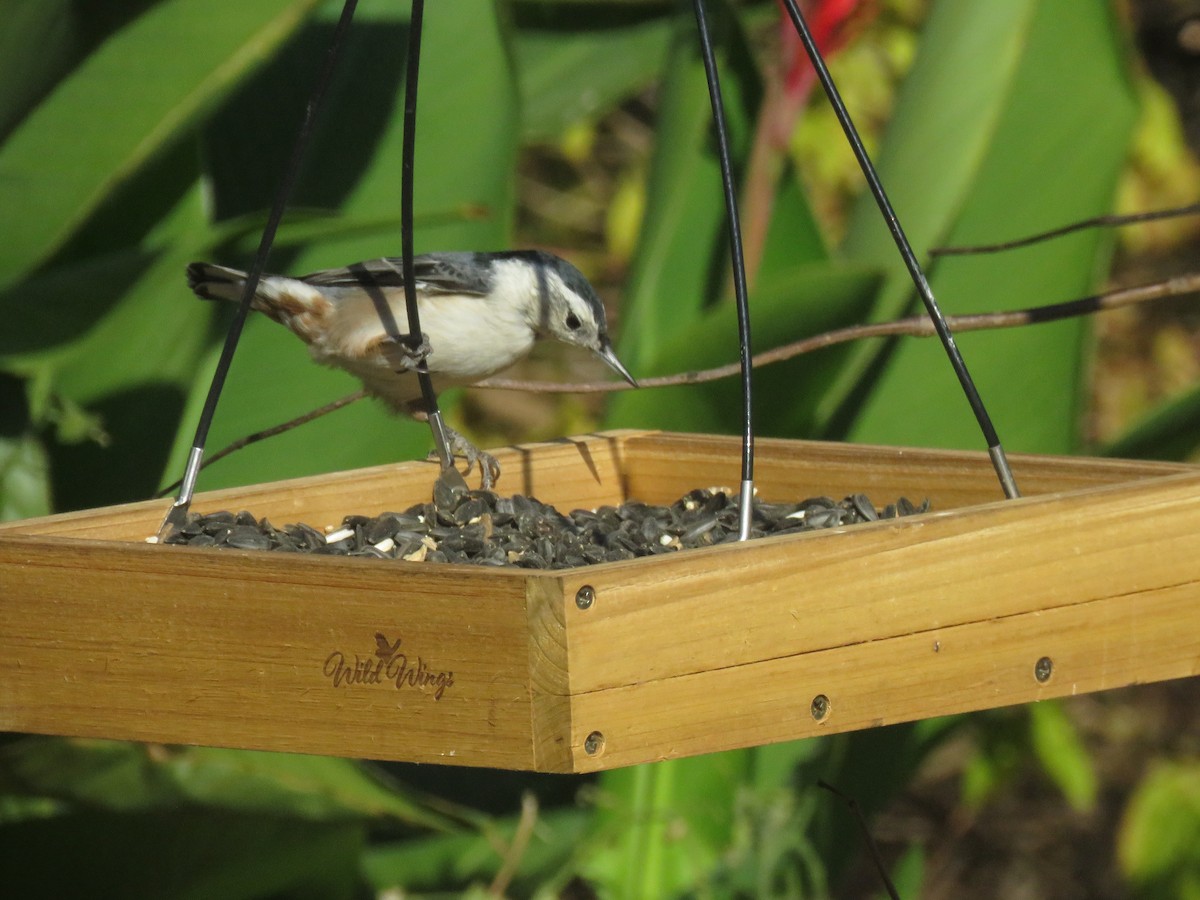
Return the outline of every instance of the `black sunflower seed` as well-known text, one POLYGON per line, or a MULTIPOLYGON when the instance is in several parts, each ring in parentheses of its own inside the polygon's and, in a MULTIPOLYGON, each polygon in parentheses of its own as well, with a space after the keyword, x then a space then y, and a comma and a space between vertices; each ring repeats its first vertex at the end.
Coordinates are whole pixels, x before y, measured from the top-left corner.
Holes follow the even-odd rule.
MULTIPOLYGON (((236 514, 224 510, 204 515, 192 513, 163 542, 198 547, 226 546, 245 550, 268 550, 395 559, 410 557, 427 561, 559 569, 675 552, 681 548, 711 546, 737 540, 740 519, 737 499, 718 489, 696 489, 667 506, 654 506, 636 501, 590 510, 577 509, 566 515, 530 496, 501 497, 489 491, 468 490, 442 484, 433 503, 418 504, 402 512, 387 512, 374 516, 346 515, 337 531, 348 532, 331 543, 322 532, 306 524, 288 524, 279 529, 244 510, 236 514)), ((879 510, 861 492, 837 501, 828 497, 811 497, 794 504, 755 501, 751 537, 792 533, 923 513, 929 509, 928 499, 919 506, 903 497, 879 510)))

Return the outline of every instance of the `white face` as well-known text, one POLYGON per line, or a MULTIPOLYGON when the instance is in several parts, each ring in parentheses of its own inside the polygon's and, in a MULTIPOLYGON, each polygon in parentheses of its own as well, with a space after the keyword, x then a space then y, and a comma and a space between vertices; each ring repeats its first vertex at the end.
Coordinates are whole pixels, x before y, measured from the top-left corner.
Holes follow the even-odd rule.
POLYGON ((551 299, 546 326, 551 335, 561 341, 597 352, 601 351, 603 323, 597 321, 594 309, 586 300, 564 285, 558 277, 551 275, 551 299))
POLYGON ((549 276, 549 309, 544 311, 542 328, 553 337, 563 342, 581 347, 593 352, 629 383, 636 387, 637 382, 615 355, 608 337, 604 310, 588 285, 588 296, 581 296, 568 281, 564 281, 556 273, 549 276))

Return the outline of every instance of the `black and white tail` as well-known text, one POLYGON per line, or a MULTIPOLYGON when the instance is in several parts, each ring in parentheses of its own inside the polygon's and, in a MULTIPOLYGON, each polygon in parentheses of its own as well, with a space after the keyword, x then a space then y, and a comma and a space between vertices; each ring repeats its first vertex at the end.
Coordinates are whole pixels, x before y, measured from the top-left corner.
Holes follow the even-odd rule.
MULTIPOLYGON (((300 280, 282 276, 263 275, 251 303, 252 307, 287 327, 310 344, 326 327, 334 305, 320 290, 300 280)), ((193 262, 187 266, 187 279, 189 287, 197 296, 209 300, 240 301, 246 280, 246 272, 205 262, 193 262)))

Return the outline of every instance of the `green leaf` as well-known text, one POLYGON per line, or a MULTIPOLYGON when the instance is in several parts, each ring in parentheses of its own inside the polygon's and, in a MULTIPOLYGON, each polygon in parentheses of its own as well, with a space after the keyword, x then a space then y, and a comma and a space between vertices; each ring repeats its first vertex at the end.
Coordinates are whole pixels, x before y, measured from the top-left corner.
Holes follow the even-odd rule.
MULTIPOLYGON (((399 459, 423 457, 431 444, 428 427, 387 412, 383 405, 369 399, 240 451, 204 470, 199 481, 204 490, 393 462, 399 459)), ((315 366, 299 340, 277 325, 260 317, 247 322, 208 441, 210 455, 236 440, 287 421, 361 388, 348 374, 315 366)), ((162 475, 162 484, 174 482, 181 474, 220 350, 216 348, 201 366, 180 416, 180 426, 162 475)))
POLYGON ((1076 728, 1059 703, 1045 700, 1028 706, 1031 745, 1040 764, 1061 791, 1074 810, 1086 812, 1094 808, 1097 794, 1097 778, 1094 766, 1076 728))
MULTIPOLYGON (((973 10, 945 1, 935 6, 922 37, 918 60, 905 85, 880 161, 884 182, 918 254, 932 245, 975 241, 1026 233, 1049 221, 1057 222, 1107 209, 1133 111, 1116 25, 1107 8, 1025 3, 1001 4, 973 10), (1086 155, 1070 180, 1057 177, 1058 159, 1076 158, 1075 135, 1104 127, 1107 138, 1087 143, 1086 155), (1069 80, 1071 89, 1046 95, 1043 84, 1069 80), (1088 71, 1088 78, 1066 77, 1067 72, 1088 71)), ((1038 330, 1029 345, 1012 343, 1033 333, 964 336, 963 351, 986 401, 1001 392, 1001 399, 989 402, 1002 434, 1021 449, 1064 449, 1072 437, 1074 382, 1078 369, 1079 326, 1069 324, 1038 330), (1072 384, 1072 390, 1058 392, 1058 407, 1020 416, 1004 407, 1021 405, 1033 390, 1055 381, 1072 384), (1017 354, 1033 365, 1011 366, 1017 354), (1015 374, 1022 384, 1010 390, 1015 374)), ((940 348, 930 342, 904 341, 880 391, 871 394, 864 420, 851 433, 854 439, 978 447, 978 432, 940 348), (937 408, 938 424, 931 424, 927 410, 937 408)), ((933 286, 948 313, 965 312, 1053 300, 1085 288, 1095 263, 1096 243, 1084 241, 1021 258, 945 260, 934 273, 933 286)), ((892 281, 881 297, 874 317, 891 318, 912 301, 912 289, 869 198, 863 197, 855 216, 846 251, 881 262, 891 256, 892 281)), ((843 433, 866 394, 864 376, 880 361, 879 348, 862 348, 824 399, 819 415, 833 434, 843 433)))
MULTIPOLYGON (((888 166, 889 181, 906 191, 928 191, 938 198, 938 217, 897 203, 903 221, 915 220, 917 248, 939 239, 958 244, 1007 238, 1109 210, 1134 116, 1134 98, 1124 66, 1124 37, 1111 9, 1103 5, 1040 3, 1028 25, 1018 58, 987 109, 993 120, 986 142, 967 155, 971 164, 954 197, 946 197, 938 184, 956 172, 938 164, 941 139, 963 125, 944 110, 938 127, 922 137, 927 147, 939 147, 928 159, 901 156, 888 166), (1069 159, 1071 178, 1061 177, 1065 161, 1069 159)), ((1035 327, 965 335, 958 341, 996 427, 1010 451, 1067 452, 1076 442, 1083 325, 1075 321, 1035 327)), ((849 434, 852 440, 953 447, 982 447, 978 428, 940 347, 932 341, 900 341, 849 434)), ((1090 291, 1105 238, 1097 234, 1081 234, 1015 252, 993 256, 945 259, 933 273, 932 284, 948 314, 1007 309, 1067 299, 1090 291)), ((974 98, 973 81, 993 82, 982 59, 955 57, 961 41, 977 44, 979 23, 1022 4, 998 4, 974 9, 961 37, 934 26, 960 4, 940 3, 920 51, 963 64, 961 70, 939 65, 940 76, 974 98)), ((900 114, 894 127, 906 151, 918 139, 900 114)), ((1005 44, 1013 30, 984 38, 1005 44)), ((929 111, 918 117, 930 126, 929 111)))
POLYGON ((81 339, 56 351, 47 363, 52 369, 56 391, 80 403, 87 403, 136 385, 166 383, 182 388, 190 383, 209 342, 213 307, 193 301, 180 276, 188 262, 210 239, 204 223, 202 187, 197 183, 160 225, 166 248, 145 262, 120 299, 81 339))
POLYGON ((241 815, 217 810, 169 810, 136 815, 89 811, 0 827, 4 865, 0 867, 0 893, 10 897, 66 896, 120 897, 135 900, 168 897, 190 900, 251 900, 262 897, 317 898, 352 898, 358 883, 357 863, 364 843, 364 829, 359 824, 314 822, 270 816, 241 815))
POLYGON ((960 792, 964 806, 973 811, 978 811, 997 794, 1000 789, 1012 781, 1028 762, 1030 754, 1030 736, 1026 714, 1021 707, 981 713, 963 719, 975 733, 975 748, 963 767, 960 792))
POLYGON ((196 302, 181 279, 184 267, 211 238, 203 219, 201 189, 197 183, 159 225, 161 248, 103 258, 98 264, 48 274, 26 289, 25 282, 11 289, 6 299, 37 301, 41 291, 74 284, 72 293, 46 298, 48 308, 63 307, 66 322, 77 316, 78 336, 49 347, 36 347, 41 340, 52 341, 53 317, 47 315, 45 332, 38 336, 36 326, 18 331, 33 337, 23 350, 3 358, 5 368, 31 378, 30 393, 57 417, 60 425, 90 429, 83 437, 104 435, 105 441, 80 443, 60 426, 58 443, 51 446, 56 498, 61 508, 76 508, 146 498, 156 486, 157 472, 169 450, 186 393, 211 340, 214 306, 196 302), (114 286, 91 292, 85 282, 88 275, 116 274, 119 268, 127 279, 94 322, 87 323, 86 302, 114 286))
POLYGON ((42 443, 32 434, 27 433, 15 436, 0 435, 0 521, 12 520, 47 515, 52 511, 49 484, 48 462, 42 443))
MULTIPOLYGON (((917 58, 902 87, 882 147, 874 160, 883 186, 919 259, 928 248, 942 243, 969 189, 978 165, 991 139, 1020 61, 1020 52, 1033 18, 1037 0, 971 6, 946 0, 934 4, 921 32, 917 58)), ((865 190, 855 206, 841 252, 848 258, 882 266, 889 276, 870 316, 871 322, 899 318, 910 308, 914 292, 911 281, 872 196, 865 190)), ((887 346, 875 343, 851 349, 842 369, 824 391, 817 408, 817 425, 830 437, 838 437, 857 412, 865 379, 887 346)))
POLYGON ((353 760, 296 754, 230 750, 197 747, 184 750, 167 762, 169 776, 183 797, 202 805, 233 809, 289 814, 302 818, 326 821, 342 819, 393 819, 414 827, 446 829, 445 819, 420 806, 395 785, 388 786, 361 763, 353 760))
POLYGON ((12 795, 48 798, 97 809, 119 812, 170 810, 182 804, 236 812, 295 817, 324 822, 387 819, 422 828, 446 828, 443 818, 421 807, 396 787, 386 786, 356 762, 337 758, 195 747, 153 751, 143 745, 112 741, 30 737, 0 748, 0 790, 12 795))
POLYGON ((264 0, 258 3, 226 2, 217 7, 209 0, 164 0, 143 13, 98 48, 19 124, 0 149, 0 209, 8 220, 5 240, 0 247, 0 284, 9 284, 44 261, 122 184, 171 142, 177 140, 205 109, 268 55, 305 17, 318 0, 264 0))
POLYGON ((708 877, 731 838, 733 800, 741 783, 745 780, 750 755, 745 750, 663 762, 607 772, 601 778, 594 832, 588 839, 587 856, 581 863, 582 876, 598 885, 601 895, 623 897, 671 897, 708 877))
POLYGON ((123 250, 62 264, 18 282, 0 291, 0 317, 20 325, 0 332, 0 364, 11 370, 26 370, 43 359, 42 354, 82 338, 111 309, 118 304, 154 260, 155 253, 148 249, 127 248, 123 250))
POLYGON ((765 795, 781 789, 790 789, 795 786, 798 772, 804 767, 820 765, 825 749, 819 739, 804 739, 762 746, 754 749, 751 765, 755 790, 765 795))
MULTIPOLYGON (((827 897, 829 893, 825 865, 812 838, 825 817, 820 814, 824 799, 815 789, 797 790, 796 785, 802 783, 809 769, 801 762, 790 771, 791 780, 767 790, 747 790, 745 785, 739 786, 728 814, 733 822, 731 838, 711 876, 702 881, 693 893, 702 896, 757 897, 827 897)), ((755 770, 764 748, 754 748, 747 752, 755 770)), ((819 740, 794 743, 820 745, 819 740)))
POLYGON ((522 100, 522 128, 524 140, 553 140, 574 123, 606 110, 649 83, 660 69, 669 45, 675 13, 673 7, 661 7, 616 9, 600 4, 577 7, 517 4, 517 33, 514 43, 522 100))
MULTIPOLYGON (((851 266, 815 264, 763 274, 751 299, 753 347, 757 353, 859 321, 873 299, 881 281, 878 271, 851 266)), ((689 432, 735 433, 740 429, 742 410, 739 378, 728 378, 706 384, 645 389, 619 393, 611 403, 608 422, 613 427, 650 427, 689 432)), ((828 372, 829 352, 822 352, 756 369, 754 377, 756 431, 762 434, 786 435, 804 432, 828 372)), ((721 304, 700 314, 690 325, 679 325, 663 341, 652 363, 636 373, 640 377, 687 372, 738 361, 736 310, 731 304, 721 304)))
MULTIPOLYGON (((211 257, 220 247, 233 246, 240 255, 252 255, 266 221, 263 215, 247 215, 210 227, 203 222, 199 190, 192 179, 191 194, 184 190, 175 211, 167 210, 157 229, 157 237, 136 247, 127 246, 74 261, 63 261, 0 292, 0 317, 20 325, 0 332, 0 365, 16 371, 35 370, 55 352, 76 343, 133 293, 146 291, 145 284, 155 270, 166 272, 166 282, 153 289, 160 292, 148 301, 164 310, 194 314, 201 309, 207 310, 203 320, 211 318, 214 307, 194 304, 194 296, 186 288, 181 267, 196 258, 211 257), (189 304, 191 309, 179 310, 181 304, 189 304)), ((399 227, 398 214, 382 218, 348 218, 337 214, 291 213, 278 230, 275 253, 292 254, 316 241, 393 238, 399 227)), ((431 225, 464 220, 461 213, 449 211, 424 217, 431 225)))
MULTIPOLYGON (((488 0, 431 5, 425 15, 418 110, 415 208, 420 224, 414 236, 417 251, 507 247, 514 200, 512 175, 519 131, 516 85, 499 10, 488 0), (485 218, 448 218, 444 212, 470 207, 487 209, 485 218)), ((400 84, 407 35, 393 4, 372 4, 359 11, 362 38, 349 49, 342 78, 331 88, 328 110, 316 130, 311 175, 300 185, 298 202, 313 205, 336 202, 345 221, 382 222, 396 215, 400 191, 402 125, 400 84), (335 187, 319 184, 325 172, 334 173, 335 187), (359 143, 344 140, 348 132, 361 136, 359 143)), ((200 482, 205 488, 264 481, 424 456, 431 445, 428 427, 393 415, 376 401, 367 401, 245 450, 205 471, 200 482)), ((212 427, 209 446, 215 450, 236 439, 281 423, 360 388, 347 374, 314 366, 302 344, 278 325, 256 316, 248 322, 212 427)), ((231 109, 211 124, 210 142, 230 144, 229 134, 254 134, 254 124, 275 109, 296 109, 309 86, 297 87, 292 67, 311 58, 300 53, 250 81, 231 109)), ((286 271, 303 272, 399 252, 399 229, 331 235, 285 260, 286 271)), ((231 158, 210 161, 209 172, 219 208, 238 216, 250 209, 238 191, 273 155, 269 146, 263 162, 255 163, 259 141, 246 137, 231 158), (240 158, 248 168, 232 165, 240 158)), ((196 377, 163 481, 170 482, 180 475, 213 367, 211 361, 196 377)), ((277 124, 284 142, 290 140, 294 122, 277 124)))
POLYGON ((1144 897, 1200 897, 1200 764, 1191 762, 1159 763, 1144 778, 1131 799, 1120 824, 1117 849, 1121 870, 1144 897))
MULTIPOLYGON (((902 790, 932 751, 954 733, 961 722, 961 717, 949 717, 937 721, 932 728, 926 722, 908 723, 882 727, 823 739, 829 743, 822 767, 809 767, 807 784, 812 784, 819 776, 856 801, 868 820, 902 790)), ((824 825, 814 836, 822 861, 833 884, 861 851, 861 833, 856 819, 839 799, 822 791, 828 811, 822 818, 824 825)))
POLYGON ((1112 457, 1171 460, 1183 461, 1192 458, 1200 445, 1200 389, 1193 389, 1162 404, 1101 450, 1101 455, 1112 457))
POLYGON ((6 24, 0 32, 0 141, 37 100, 40 94, 49 88, 68 64, 77 41, 70 0, 42 0, 34 4, 26 0, 0 0, 0 20, 6 24))
MULTIPOLYGON (((730 256, 724 236, 726 214, 712 131, 711 108, 702 61, 698 52, 694 19, 677 16, 671 48, 662 77, 655 148, 648 180, 646 206, 638 248, 630 271, 623 300, 619 355, 632 372, 640 373, 677 329, 689 325, 715 298, 730 256)), ((746 98, 754 98, 760 89, 752 67, 721 64, 721 74, 732 152, 741 155, 750 126, 746 98)), ((736 25, 720 12, 711 16, 714 33, 726 37, 736 25)), ((719 65, 730 57, 724 41, 719 48, 719 65)))
MULTIPOLYGON (((484 825, 479 832, 427 836, 374 845, 364 854, 362 869, 365 878, 376 892, 399 891, 436 891, 463 890, 473 885, 490 884, 506 861, 506 851, 512 847, 518 824, 516 816, 484 825)), ((590 822, 591 811, 583 809, 556 809, 538 812, 526 846, 520 856, 513 873, 511 896, 532 896, 537 888, 560 872, 579 851, 590 822)))
MULTIPOLYGON (((921 32, 917 58, 897 100, 877 164, 881 178, 913 244, 920 251, 943 237, 976 177, 977 170, 990 145, 1005 103, 1010 96, 1039 0, 1014 0, 1002 4, 968 5, 948 0, 935 1, 921 32)), ((864 191, 854 210, 842 251, 848 256, 886 266, 902 285, 907 276, 872 197, 864 191)), ((893 304, 885 312, 892 317, 898 310, 893 304)))
MULTIPOLYGON (((914 843, 908 846, 894 866, 891 875, 892 880, 897 893, 900 897, 919 897, 923 895, 926 866, 926 852, 922 845, 914 843)), ((884 890, 876 891, 876 896, 884 897, 884 890)))
MULTIPOLYGON (((686 371, 737 359, 737 335, 728 273, 730 256, 724 203, 706 79, 696 47, 695 21, 681 15, 664 72, 657 140, 647 187, 647 207, 622 306, 621 357, 638 376, 686 371)), ((764 349, 812 332, 797 323, 807 315, 795 307, 784 314, 793 326, 779 329, 772 291, 790 291, 793 303, 815 302, 819 308, 807 314, 809 321, 822 320, 828 307, 794 283, 804 265, 826 260, 824 241, 790 167, 783 174, 773 208, 756 294, 750 300, 754 346, 764 349)), ((695 391, 669 389, 620 395, 608 419, 610 424, 638 424, 686 430, 729 430, 741 406, 733 381, 695 391)), ((735 168, 747 152, 762 85, 743 31, 718 4, 712 22, 719 36, 718 59, 735 168)), ((778 408, 798 395, 815 398, 792 385, 781 393, 763 387, 756 395, 778 408)), ((803 402, 789 408, 793 423, 768 425, 764 433, 776 433, 806 419, 812 407, 803 402)), ((794 364, 775 367, 775 374, 795 371, 794 364)), ((821 368, 808 360, 807 373, 821 368)))
POLYGON ((759 278, 767 280, 778 278, 803 265, 827 261, 828 252, 823 234, 800 184, 799 176, 790 162, 785 162, 773 202, 767 236, 759 271, 759 278))

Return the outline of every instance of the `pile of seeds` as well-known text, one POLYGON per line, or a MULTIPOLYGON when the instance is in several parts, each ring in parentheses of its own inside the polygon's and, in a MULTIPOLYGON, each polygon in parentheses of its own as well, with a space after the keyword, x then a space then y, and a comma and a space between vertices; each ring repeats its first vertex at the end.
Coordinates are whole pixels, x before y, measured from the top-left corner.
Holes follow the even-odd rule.
MULTIPOLYGON (((652 506, 636 501, 592 510, 575 510, 567 516, 529 496, 501 497, 490 491, 457 489, 438 482, 433 502, 415 505, 402 513, 386 512, 374 517, 347 515, 340 526, 322 531, 302 523, 277 528, 247 512, 190 513, 186 522, 167 537, 164 543, 190 546, 280 551, 555 569, 622 560, 718 544, 737 539, 739 520, 737 493, 720 489, 696 489, 669 506, 652 506)), ((754 503, 751 537, 794 533, 927 512, 928 500, 917 507, 905 498, 878 510, 865 495, 855 494, 839 502, 822 496, 793 504, 754 503)))

